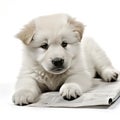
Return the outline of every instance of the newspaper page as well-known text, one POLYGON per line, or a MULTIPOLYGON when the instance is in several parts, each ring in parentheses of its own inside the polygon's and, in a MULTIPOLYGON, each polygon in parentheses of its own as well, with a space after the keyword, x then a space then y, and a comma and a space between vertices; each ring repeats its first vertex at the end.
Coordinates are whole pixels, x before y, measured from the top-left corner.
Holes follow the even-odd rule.
POLYGON ((61 97, 63 96, 60 96, 59 92, 50 92, 44 93, 41 95, 40 96, 38 102, 35 103, 28 106, 37 107, 85 107, 89 106, 108 105, 106 106, 110 105, 117 100, 117 99, 120 95, 120 81, 114 82, 106 82, 98 81, 100 82, 96 82, 96 84, 87 92, 82 95, 78 98, 74 100, 68 101, 69 100, 65 100, 61 97))

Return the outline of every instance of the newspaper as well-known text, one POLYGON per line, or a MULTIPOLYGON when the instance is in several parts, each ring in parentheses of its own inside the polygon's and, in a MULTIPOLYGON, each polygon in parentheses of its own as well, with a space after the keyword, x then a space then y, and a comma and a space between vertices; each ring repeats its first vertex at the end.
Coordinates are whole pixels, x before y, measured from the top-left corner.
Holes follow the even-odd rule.
POLYGON ((41 95, 40 96, 38 102, 35 103, 28 106, 37 107, 79 107, 96 106, 100 105, 105 106, 103 105, 108 106, 110 105, 117 100, 120 95, 120 80, 116 82, 103 82, 99 80, 98 82, 97 79, 93 87, 87 92, 83 94, 83 95, 78 98, 74 100, 68 101, 69 100, 65 100, 60 96, 59 92, 50 92, 44 93, 41 95))

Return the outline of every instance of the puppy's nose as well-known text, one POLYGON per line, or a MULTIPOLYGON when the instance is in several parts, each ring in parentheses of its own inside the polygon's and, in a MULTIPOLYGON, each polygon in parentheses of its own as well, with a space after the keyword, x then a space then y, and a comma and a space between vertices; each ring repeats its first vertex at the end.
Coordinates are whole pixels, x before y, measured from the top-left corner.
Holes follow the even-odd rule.
POLYGON ((60 58, 56 58, 52 60, 52 64, 57 67, 59 67, 63 66, 64 60, 65 59, 60 58))

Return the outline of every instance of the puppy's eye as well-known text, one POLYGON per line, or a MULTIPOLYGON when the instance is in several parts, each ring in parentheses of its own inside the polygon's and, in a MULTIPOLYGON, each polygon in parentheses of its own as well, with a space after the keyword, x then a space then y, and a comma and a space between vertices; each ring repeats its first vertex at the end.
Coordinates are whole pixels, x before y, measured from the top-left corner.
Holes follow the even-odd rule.
POLYGON ((49 46, 48 45, 47 43, 44 44, 40 46, 40 47, 46 50, 47 50, 49 46))
POLYGON ((62 42, 61 46, 65 48, 66 46, 67 48, 68 43, 64 42, 62 42))

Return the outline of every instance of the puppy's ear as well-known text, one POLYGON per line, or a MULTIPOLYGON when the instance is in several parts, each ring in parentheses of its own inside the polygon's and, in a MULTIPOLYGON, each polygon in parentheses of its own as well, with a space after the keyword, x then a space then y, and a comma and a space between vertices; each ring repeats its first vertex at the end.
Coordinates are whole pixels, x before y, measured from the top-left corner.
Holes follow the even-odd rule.
POLYGON ((24 28, 15 36, 18 38, 21 40, 22 40, 23 43, 27 45, 29 45, 32 40, 33 37, 35 33, 35 25, 34 21, 31 21, 30 23, 24 26, 24 28))
POLYGON ((75 32, 76 36, 77 37, 80 42, 81 40, 83 35, 84 29, 84 25, 80 22, 79 22, 74 19, 70 17, 69 16, 68 22, 73 28, 73 32, 75 32))

